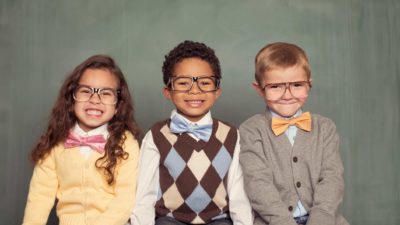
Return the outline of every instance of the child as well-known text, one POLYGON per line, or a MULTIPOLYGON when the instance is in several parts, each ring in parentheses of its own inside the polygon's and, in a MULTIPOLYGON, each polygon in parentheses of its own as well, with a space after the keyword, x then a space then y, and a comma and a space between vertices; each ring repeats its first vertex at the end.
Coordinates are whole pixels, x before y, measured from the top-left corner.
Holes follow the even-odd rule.
POLYGON ((210 109, 221 94, 220 83, 221 75, 219 61, 213 50, 202 43, 185 41, 174 48, 165 58, 163 66, 164 96, 174 104, 176 109, 172 111, 170 118, 156 123, 146 135, 143 141, 139 171, 137 201, 131 219, 132 225, 169 225, 202 224, 223 225, 236 224, 251 225, 252 221, 251 208, 243 188, 242 172, 238 161, 239 151, 238 133, 237 129, 211 116, 210 109))
POLYGON ((35 165, 34 171, 32 176, 23 225, 45 225, 56 196, 58 200, 57 211, 60 225, 101 225, 121 225, 128 221, 130 213, 134 205, 139 147, 136 138, 140 132, 133 116, 133 107, 128 87, 123 74, 112 58, 104 55, 96 55, 89 58, 78 66, 65 80, 53 109, 47 130, 40 138, 31 155, 35 165))
POLYGON ((343 168, 339 150, 339 140, 334 123, 329 119, 316 114, 303 113, 302 107, 306 101, 312 83, 308 60, 304 51, 296 45, 285 43, 273 43, 260 50, 256 57, 255 64, 256 70, 255 74, 256 81, 253 85, 259 95, 264 99, 267 106, 266 113, 253 116, 240 126, 241 141, 242 151, 240 155, 240 162, 243 168, 245 188, 255 213, 255 224, 286 225, 304 224, 311 225, 338 225, 347 224, 344 218, 337 213, 338 207, 343 198, 344 189, 343 168))

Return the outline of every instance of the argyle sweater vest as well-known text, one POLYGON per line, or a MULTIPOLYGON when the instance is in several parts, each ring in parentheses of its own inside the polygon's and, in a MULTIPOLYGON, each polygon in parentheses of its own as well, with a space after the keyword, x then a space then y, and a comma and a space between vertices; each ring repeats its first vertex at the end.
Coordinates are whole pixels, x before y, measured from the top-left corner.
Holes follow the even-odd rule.
POLYGON ((165 216, 169 216, 185 223, 196 224, 204 224, 216 219, 229 217, 229 213, 227 187, 227 178, 237 139, 237 132, 236 128, 217 120, 213 119, 213 127, 211 137, 207 143, 201 140, 197 141, 186 133, 180 134, 171 133, 169 127, 170 119, 155 124, 151 129, 154 141, 159 151, 160 155, 159 177, 160 188, 155 208, 157 217, 165 216))

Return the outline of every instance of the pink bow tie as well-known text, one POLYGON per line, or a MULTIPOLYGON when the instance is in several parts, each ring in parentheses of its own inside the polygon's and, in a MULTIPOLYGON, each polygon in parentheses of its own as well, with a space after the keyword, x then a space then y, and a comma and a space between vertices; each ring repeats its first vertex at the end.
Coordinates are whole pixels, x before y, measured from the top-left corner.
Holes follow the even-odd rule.
POLYGON ((66 148, 72 148, 80 146, 87 146, 100 153, 103 153, 106 142, 107 142, 103 135, 95 135, 86 137, 82 137, 70 131, 68 136, 64 144, 65 149, 66 148))

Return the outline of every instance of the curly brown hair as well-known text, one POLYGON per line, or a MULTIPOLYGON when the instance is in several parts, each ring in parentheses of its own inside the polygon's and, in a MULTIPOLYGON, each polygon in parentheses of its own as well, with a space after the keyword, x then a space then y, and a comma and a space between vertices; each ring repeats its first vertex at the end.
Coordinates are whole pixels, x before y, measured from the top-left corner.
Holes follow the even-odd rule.
POLYGON ((207 62, 211 67, 213 71, 214 75, 217 79, 221 79, 221 71, 220 64, 219 60, 215 54, 214 50, 203 43, 186 40, 179 44, 166 55, 165 54, 165 58, 162 69, 163 75, 163 80, 165 85, 167 85, 170 77, 173 76, 174 69, 176 64, 177 64, 183 60, 189 58, 198 58, 207 62))
POLYGON ((124 134, 127 130, 138 140, 140 135, 140 130, 134 118, 134 112, 133 103, 126 80, 120 68, 110 56, 104 55, 95 55, 90 57, 76 67, 66 78, 62 86, 52 111, 46 131, 41 136, 31 153, 31 159, 36 164, 42 161, 58 143, 64 142, 68 135, 70 129, 76 124, 77 120, 73 110, 74 104, 73 93, 78 84, 83 73, 88 69, 105 69, 111 72, 116 77, 119 82, 119 90, 118 101, 116 105, 117 112, 108 123, 109 136, 106 143, 104 155, 96 161, 96 167, 100 169, 104 169, 104 174, 109 185, 113 184, 114 180, 114 171, 119 160, 126 160, 130 155, 122 149, 122 145, 126 138, 124 134))

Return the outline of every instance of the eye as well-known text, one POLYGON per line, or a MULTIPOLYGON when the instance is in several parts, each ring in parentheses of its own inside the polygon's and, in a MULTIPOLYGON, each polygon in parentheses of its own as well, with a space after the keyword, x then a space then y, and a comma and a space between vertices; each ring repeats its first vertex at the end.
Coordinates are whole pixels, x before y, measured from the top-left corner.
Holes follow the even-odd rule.
POLYGON ((180 81, 175 83, 177 84, 175 85, 184 86, 188 86, 190 83, 187 81, 180 81))
POLYGON ((306 82, 293 82, 295 83, 291 83, 290 85, 295 88, 301 88, 306 86, 306 82))
POLYGON ((190 86, 191 84, 191 79, 183 78, 179 78, 175 80, 174 83, 175 86, 190 86))
POLYGON ((207 79, 202 79, 201 81, 200 79, 200 83, 203 87, 204 86, 212 85, 213 83, 211 80, 207 79))
POLYGON ((91 94, 92 92, 93 91, 89 88, 85 87, 80 87, 77 92, 77 93, 84 94, 91 94))
POLYGON ((114 96, 114 92, 112 90, 106 89, 104 89, 99 93, 103 96, 114 96))
POLYGON ((281 88, 281 84, 270 84, 266 86, 268 89, 277 89, 281 88))

